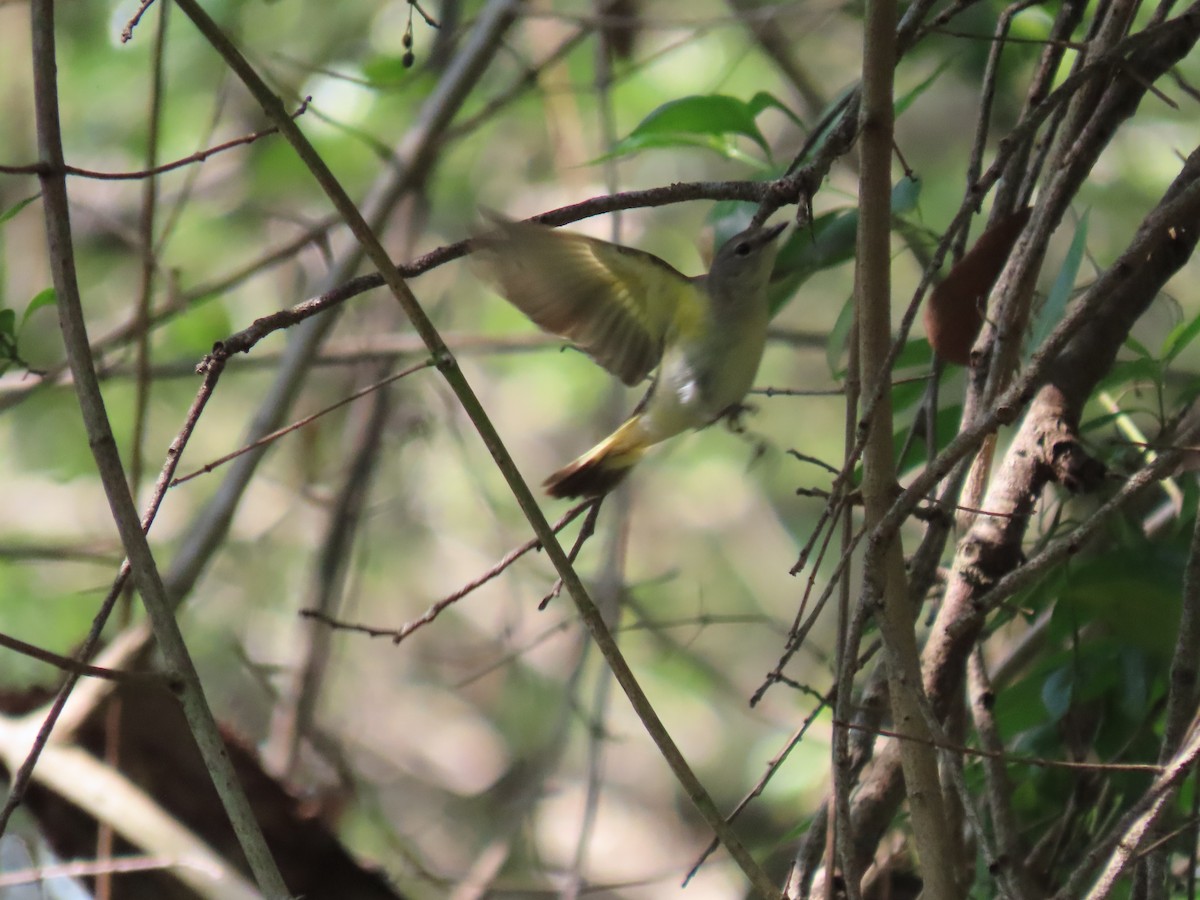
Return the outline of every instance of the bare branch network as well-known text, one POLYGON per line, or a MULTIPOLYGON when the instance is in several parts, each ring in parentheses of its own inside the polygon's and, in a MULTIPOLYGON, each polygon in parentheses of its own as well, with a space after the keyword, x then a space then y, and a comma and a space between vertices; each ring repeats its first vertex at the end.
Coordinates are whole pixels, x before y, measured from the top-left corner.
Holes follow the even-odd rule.
MULTIPOLYGON (((1190 284, 1200 226, 1200 139, 1194 87, 1200 4, 973 4, 870 0, 861 12, 733 1, 711 13, 607 0, 585 14, 528 9, 514 0, 396 6, 374 18, 305 4, 302 27, 277 7, 212 14, 194 0, 140 6, 109 66, 145 65, 146 111, 113 116, 142 159, 80 143, 81 40, 97 41, 89 13, 34 0, 27 11, 32 163, 0 165, 3 237, 14 242, 37 204, 60 337, 37 339, 37 306, 0 312, 0 423, 15 448, 71 385, 79 414, 65 443, 88 444, 89 504, 104 491, 109 539, 126 556, 81 632, 26 634, 24 606, 77 583, 61 573, 91 527, 66 522, 54 552, 30 542, 37 510, 16 509, 1 538, 0 594, 14 610, 0 653, 61 674, 40 691, 0 680, 0 761, 10 778, 0 838, 28 857, 14 813, 25 805, 47 832, 63 808, 84 823, 54 842, 63 863, 29 859, 22 877, 81 877, 96 897, 483 896, 491 892, 662 896, 682 883, 704 896, 1110 898, 1195 897, 1200 813, 1200 518, 1193 472, 1200 433, 1188 347, 1200 332, 1200 299, 1190 284), (548 518, 522 473, 545 456, 532 419, 556 403, 589 428, 600 420, 567 373, 544 377, 549 401, 528 390, 561 341, 500 333, 461 268, 472 219, 492 198, 548 227, 610 215, 614 236, 643 210, 709 203, 717 231, 786 210, 798 226, 776 263, 770 374, 761 433, 741 434, 767 462, 731 478, 718 462, 688 473, 686 449, 633 485, 548 518), (698 49, 730 64, 728 89, 665 96, 656 69, 698 49), (936 141, 905 124, 933 100, 958 103, 970 89, 972 127, 941 117, 936 141), (799 301, 818 274, 851 297, 840 317, 799 301), (604 850, 607 835, 638 834, 643 815, 653 825, 630 870, 604 850), (679 162, 649 185, 621 160, 632 148, 679 162), (863 39, 853 64, 823 47, 820 27, 863 39), (182 365, 197 321, 219 321, 209 352, 182 365), (1169 297, 1180 319, 1155 346, 1145 336, 1169 297), (9 575, 30 559, 52 560, 54 574, 9 575), (355 90, 388 122, 355 117, 355 90), (695 146, 723 154, 718 167, 691 163, 695 146), (103 266, 115 257, 122 289, 109 294, 103 266), (780 787, 801 768, 820 770, 799 789, 780 787), (382 871, 358 860, 386 848, 382 871), (144 476, 169 439, 155 482, 144 476), (190 400, 178 379, 201 376, 190 400)), ((32 477, 48 497, 41 461, 13 459, 5 483, 32 477)))

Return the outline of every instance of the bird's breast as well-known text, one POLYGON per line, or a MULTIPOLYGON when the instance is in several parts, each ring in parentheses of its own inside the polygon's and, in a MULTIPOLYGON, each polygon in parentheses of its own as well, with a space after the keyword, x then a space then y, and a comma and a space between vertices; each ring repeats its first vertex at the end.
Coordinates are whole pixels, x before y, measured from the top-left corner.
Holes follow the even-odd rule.
POLYGON ((727 327, 711 329, 704 340, 682 341, 668 347, 664 354, 654 390, 645 410, 646 426, 657 435, 667 436, 708 424, 741 401, 753 383, 762 354, 766 328, 766 323, 742 321, 727 327))

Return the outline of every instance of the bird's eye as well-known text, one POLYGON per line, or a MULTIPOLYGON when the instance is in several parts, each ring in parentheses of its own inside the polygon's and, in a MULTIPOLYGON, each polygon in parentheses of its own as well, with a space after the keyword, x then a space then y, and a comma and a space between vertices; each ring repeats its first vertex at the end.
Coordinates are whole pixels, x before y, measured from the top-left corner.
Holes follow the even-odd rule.
POLYGON ((752 249, 749 243, 745 242, 740 242, 734 249, 735 255, 741 257, 745 257, 749 255, 752 249))

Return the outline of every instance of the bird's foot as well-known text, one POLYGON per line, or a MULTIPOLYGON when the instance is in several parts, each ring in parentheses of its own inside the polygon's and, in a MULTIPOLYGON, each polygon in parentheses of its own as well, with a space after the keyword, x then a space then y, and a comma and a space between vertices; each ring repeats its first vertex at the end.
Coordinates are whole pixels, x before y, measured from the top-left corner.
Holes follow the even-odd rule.
POLYGON ((747 467, 753 467, 760 459, 764 457, 770 447, 770 443, 765 437, 750 430, 743 419, 744 415, 757 413, 758 407, 752 404, 739 403, 728 408, 722 416, 727 427, 731 433, 739 437, 752 447, 752 454, 747 467))
POLYGON ((731 433, 744 436, 748 433, 748 429, 743 419, 744 415, 757 413, 758 408, 755 404, 737 403, 726 409, 722 414, 726 426, 731 433))

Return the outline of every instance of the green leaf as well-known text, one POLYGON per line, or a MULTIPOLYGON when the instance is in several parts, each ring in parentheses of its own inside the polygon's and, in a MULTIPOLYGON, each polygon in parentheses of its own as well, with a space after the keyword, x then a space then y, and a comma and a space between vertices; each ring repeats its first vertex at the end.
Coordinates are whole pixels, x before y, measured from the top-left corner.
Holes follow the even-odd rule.
POLYGON ((37 310, 47 306, 53 306, 56 302, 56 293, 54 287, 49 287, 44 289, 34 296, 28 304, 22 317, 20 326, 22 330, 30 318, 37 310))
POLYGON ((847 102, 849 96, 856 87, 852 84, 842 89, 820 112, 815 119, 820 127, 818 131, 810 135, 807 142, 808 150, 803 156, 793 161, 791 170, 809 162, 820 149, 839 120, 838 112, 842 109, 847 102))
POLYGON ((826 360, 832 375, 836 378, 840 378, 843 373, 839 366, 853 322, 854 311, 853 304, 853 295, 846 300, 828 337, 826 348, 826 360))
POLYGON ((1070 247, 1046 300, 1036 318, 1025 353, 1027 361, 1035 349, 1040 346, 1062 319, 1080 267, 1086 247, 1090 209, 1081 218, 1070 247))
POLYGON ((1151 677, 1150 668, 1151 660, 1144 652, 1132 647, 1120 646, 1118 651, 1121 668, 1121 677, 1118 684, 1120 691, 1120 707, 1123 714, 1131 721, 1138 721, 1144 716, 1149 706, 1151 677))
POLYGON ((694 147, 710 150, 727 159, 747 164, 763 172, 770 172, 770 165, 742 151, 730 137, 722 135, 712 135, 677 133, 661 134, 649 133, 641 135, 631 135, 620 142, 612 152, 592 161, 594 163, 648 149, 694 147))
MULTIPOLYGON (((810 277, 818 272, 834 268, 854 258, 858 224, 858 212, 856 208, 848 207, 829 211, 816 216, 810 229, 797 230, 790 234, 777 255, 768 294, 770 303, 771 314, 775 315, 810 277)), ((913 208, 920 191, 920 180, 907 178, 898 182, 892 193, 892 212, 898 215, 913 208)))
POLYGON ((828 212, 816 217, 811 229, 793 231, 784 243, 777 256, 769 290, 770 307, 773 315, 791 298, 799 287, 816 272, 836 267, 854 257, 858 215, 854 208, 828 212))
POLYGON ((1153 355, 1147 347, 1131 336, 1127 336, 1124 341, 1124 347, 1144 358, 1153 359, 1153 355))
POLYGON ((921 192, 921 180, 915 176, 905 176, 899 180, 893 189, 891 197, 891 210, 893 215, 903 215, 915 209, 921 192))
MULTIPOLYGON (((902 459, 900 455, 912 426, 911 422, 900 424, 893 434, 894 455, 897 460, 897 471, 902 474, 919 465, 923 465, 928 458, 925 450, 926 442, 919 438, 913 441, 907 457, 902 459)), ((938 409, 934 424, 937 438, 935 453, 940 452, 957 432, 962 417, 962 404, 951 404, 938 409)), ((906 391, 914 385, 903 385, 899 388, 906 391)), ((916 385, 917 390, 923 393, 924 385, 916 385)))
POLYGON ((232 327, 228 314, 223 304, 219 301, 201 304, 191 307, 186 315, 172 319, 163 331, 169 340, 169 347, 171 351, 187 355, 196 355, 208 352, 214 342, 230 332, 232 327))
POLYGON ((17 361, 18 357, 15 329, 15 314, 13 310, 5 308, 0 308, 0 375, 4 374, 13 362, 17 361))
POLYGON ((731 134, 750 138, 770 158, 767 141, 757 126, 755 117, 765 106, 779 104, 769 95, 759 93, 749 104, 728 95, 696 95, 669 101, 650 113, 602 159, 624 155, 646 148, 687 145, 708 147, 724 154, 731 134))
POLYGON ((785 104, 769 92, 759 91, 746 104, 756 117, 769 108, 778 109, 800 128, 804 128, 804 122, 785 104))
POLYGON ((1084 434, 1088 434, 1105 429, 1123 417, 1132 413, 1134 410, 1127 409, 1117 412, 1107 413, 1091 418, 1084 420, 1079 427, 1079 431, 1084 434))
POLYGON ((1066 574, 1051 621, 1050 632, 1052 640, 1067 640, 1080 629, 1089 624, 1118 639, 1125 645, 1139 648, 1164 661, 1170 658, 1179 619, 1180 601, 1179 586, 1182 580, 1186 553, 1143 541, 1111 549, 1102 556, 1074 561, 1066 574))
POLYGON ((914 338, 907 342, 898 355, 893 370, 912 368, 928 369, 932 363, 933 357, 932 347, 926 338, 914 338))
POLYGON ((0 213, 0 224, 7 222, 18 214, 26 207, 41 197, 41 193, 37 193, 16 203, 12 206, 0 213))
POLYGON ((1200 333, 1200 316, 1186 322, 1182 322, 1174 327, 1163 341, 1162 350, 1163 360, 1168 363, 1175 359, 1200 333))
POLYGON ((1100 381, 1097 386, 1097 391, 1118 391, 1135 384, 1141 383, 1160 384, 1163 378, 1162 365, 1157 360, 1150 358, 1139 358, 1131 360, 1123 360, 1116 362, 1110 370, 1100 381))
POLYGON ((894 114, 897 119, 923 94, 930 88, 933 84, 949 67, 952 60, 948 58, 939 66, 929 76, 899 98, 894 105, 894 114))
POLYGON ((1070 666, 1064 666, 1051 673, 1042 683, 1041 697, 1043 704, 1055 721, 1060 720, 1069 711, 1074 693, 1074 680, 1070 666))

